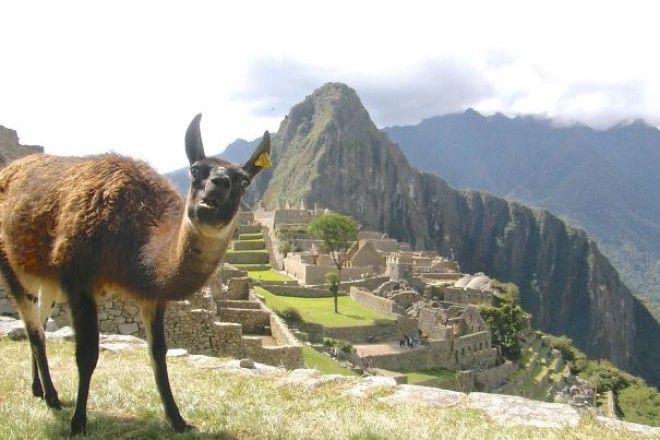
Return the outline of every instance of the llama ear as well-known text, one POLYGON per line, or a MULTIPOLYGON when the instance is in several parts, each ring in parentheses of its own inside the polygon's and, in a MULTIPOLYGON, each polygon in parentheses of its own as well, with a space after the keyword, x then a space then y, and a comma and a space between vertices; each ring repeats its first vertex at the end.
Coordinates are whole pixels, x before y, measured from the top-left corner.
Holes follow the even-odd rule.
POLYGON ((247 160, 243 166, 243 168, 252 178, 260 171, 265 168, 268 168, 272 166, 270 155, 270 147, 271 145, 269 132, 266 130, 260 143, 252 155, 249 160, 247 160))
POLYGON ((185 144, 187 156, 191 165, 196 162, 205 159, 205 155, 200 129, 200 121, 202 116, 201 113, 195 116, 188 126, 185 136, 185 144))

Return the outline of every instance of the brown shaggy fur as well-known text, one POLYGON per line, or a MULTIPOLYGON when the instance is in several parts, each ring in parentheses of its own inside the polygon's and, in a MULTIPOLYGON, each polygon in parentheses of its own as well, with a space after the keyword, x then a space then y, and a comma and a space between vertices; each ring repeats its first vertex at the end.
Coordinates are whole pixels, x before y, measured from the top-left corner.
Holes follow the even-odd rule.
POLYGON ((179 413, 170 389, 165 360, 164 314, 167 301, 186 297, 200 288, 214 271, 225 252, 235 227, 240 198, 252 179, 260 170, 256 159, 269 152, 270 144, 267 132, 254 154, 242 167, 219 159, 205 157, 200 135, 198 115, 191 123, 186 134, 186 150, 191 166, 191 188, 185 202, 168 181, 143 162, 111 154, 88 157, 58 157, 42 154, 32 155, 14 162, 0 171, 0 271, 6 278, 20 314, 25 322, 32 349, 33 361, 33 395, 45 398, 50 408, 59 409, 61 405, 49 375, 43 327, 55 301, 68 301, 76 334, 76 358, 79 374, 78 396, 71 424, 73 435, 86 432, 86 405, 91 377, 98 357, 98 327, 95 299, 109 291, 131 298, 141 306, 157 383, 167 417, 177 432, 190 429, 179 413))

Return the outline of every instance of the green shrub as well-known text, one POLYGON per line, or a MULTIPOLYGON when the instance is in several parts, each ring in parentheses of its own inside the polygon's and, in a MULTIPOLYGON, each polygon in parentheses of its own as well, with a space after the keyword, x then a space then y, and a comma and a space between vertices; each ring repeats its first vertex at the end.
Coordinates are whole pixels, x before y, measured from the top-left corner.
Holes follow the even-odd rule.
POLYGON ((618 392, 617 399, 618 405, 626 421, 645 424, 653 426, 660 426, 660 394, 654 388, 641 384, 634 384, 618 392))
POLYGON ((280 239, 278 248, 280 253, 286 257, 289 252, 291 252, 292 248, 291 244, 288 240, 284 239, 280 239))
POLYGON ((336 340, 332 338, 324 337, 323 340, 323 345, 327 347, 333 347, 335 346, 337 342, 336 340))
POLYGON ((349 354, 353 352, 353 346, 350 342, 343 340, 339 341, 338 340, 336 345, 337 347, 338 348, 345 353, 349 354))
POLYGON ((520 342, 518 336, 524 327, 525 317, 525 313, 518 303, 518 289, 516 285, 512 283, 503 283, 494 281, 492 286, 501 291, 495 295, 494 305, 480 305, 479 310, 485 322, 489 325, 492 335, 493 343, 499 346, 504 357, 511 360, 516 360, 520 358, 521 352, 520 342))
POLYGON ((276 313, 286 322, 289 323, 298 323, 302 321, 301 313, 296 309, 292 307, 288 307, 276 313))

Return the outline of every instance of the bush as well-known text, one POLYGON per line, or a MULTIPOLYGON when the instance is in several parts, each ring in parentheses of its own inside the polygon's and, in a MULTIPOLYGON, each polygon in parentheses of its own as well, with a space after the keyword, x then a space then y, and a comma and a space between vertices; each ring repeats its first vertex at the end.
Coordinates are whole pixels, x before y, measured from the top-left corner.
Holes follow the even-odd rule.
POLYGON ((625 372, 620 370, 608 360, 602 360, 598 361, 588 361, 586 368, 581 371, 580 376, 595 385, 597 392, 601 393, 607 391, 612 391, 617 393, 624 388, 634 384, 640 384, 641 380, 625 372))
POLYGON ((337 341, 337 348, 338 348, 345 353, 349 354, 353 352, 353 346, 350 342, 342 340, 343 341, 337 341))
POLYGON ((327 347, 334 347, 337 342, 336 340, 332 338, 324 337, 323 340, 323 345, 327 347))
POLYGON ((565 336, 560 336, 548 335, 548 342, 551 347, 560 351, 565 362, 575 362, 575 347, 573 347, 573 340, 565 336))
POLYGON ((332 338, 324 337, 323 340, 323 346, 328 347, 337 348, 345 353, 349 354, 353 352, 353 346, 350 342, 343 340, 337 340, 332 338))
POLYGON ((292 248, 291 244, 288 240, 284 239, 280 239, 278 249, 281 254, 285 257, 286 257, 289 252, 291 252, 292 248))
POLYGON ((645 424, 653 426, 660 426, 660 395, 655 389, 645 385, 639 384, 634 384, 620 391, 617 397, 617 402, 620 409, 623 413, 624 419, 631 422, 645 424))
POLYGON ((288 307, 276 313, 286 322, 289 323, 297 323, 303 321, 300 312, 296 309, 292 307, 288 307))
POLYGON ((495 302, 494 306, 480 305, 479 310, 485 322, 489 325, 492 335, 493 343, 499 346, 504 357, 511 360, 516 360, 520 358, 521 352, 520 342, 518 336, 521 331, 524 327, 525 313, 518 303, 518 289, 516 285, 511 283, 502 283, 494 281, 492 286, 498 289, 501 293, 495 295, 495 302))

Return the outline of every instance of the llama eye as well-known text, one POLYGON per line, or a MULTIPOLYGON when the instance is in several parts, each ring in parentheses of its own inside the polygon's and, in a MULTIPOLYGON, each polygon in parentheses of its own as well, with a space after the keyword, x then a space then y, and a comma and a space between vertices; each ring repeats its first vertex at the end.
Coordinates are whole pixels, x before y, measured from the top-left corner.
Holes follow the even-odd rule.
POLYGON ((195 179, 199 178, 201 173, 199 167, 191 167, 190 169, 190 173, 192 178, 195 179))
POLYGON ((242 179, 240 184, 243 191, 244 190, 249 186, 250 182, 250 180, 248 179, 242 179))

